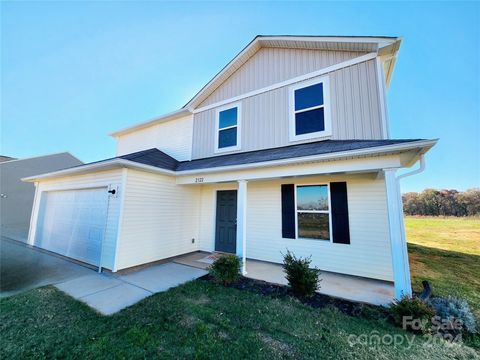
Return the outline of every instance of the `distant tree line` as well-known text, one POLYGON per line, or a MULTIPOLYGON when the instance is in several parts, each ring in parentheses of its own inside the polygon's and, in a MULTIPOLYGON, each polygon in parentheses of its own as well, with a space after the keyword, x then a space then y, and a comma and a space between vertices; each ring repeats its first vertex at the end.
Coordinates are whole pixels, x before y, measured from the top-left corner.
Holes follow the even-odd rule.
POLYGON ((446 190, 426 189, 420 193, 412 192, 406 193, 402 195, 404 214, 409 215, 438 216, 480 216, 480 188, 475 188, 462 192, 455 190, 446 190))

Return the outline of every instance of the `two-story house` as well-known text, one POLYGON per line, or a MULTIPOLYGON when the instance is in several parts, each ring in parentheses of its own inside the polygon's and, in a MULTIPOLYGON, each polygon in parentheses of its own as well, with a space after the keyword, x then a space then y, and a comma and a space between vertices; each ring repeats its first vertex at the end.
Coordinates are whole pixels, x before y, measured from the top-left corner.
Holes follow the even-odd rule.
POLYGON ((116 271, 196 251, 234 253, 243 258, 279 263, 287 249, 299 256, 311 256, 314 265, 326 271, 394 282, 396 296, 411 294, 410 276, 397 171, 420 161, 420 171, 423 167, 423 156, 437 140, 390 139, 386 99, 386 90, 391 79, 401 39, 392 37, 257 36, 184 106, 176 111, 113 133, 117 143, 117 157, 25 179, 37 184, 29 237, 30 244, 88 263, 116 271))

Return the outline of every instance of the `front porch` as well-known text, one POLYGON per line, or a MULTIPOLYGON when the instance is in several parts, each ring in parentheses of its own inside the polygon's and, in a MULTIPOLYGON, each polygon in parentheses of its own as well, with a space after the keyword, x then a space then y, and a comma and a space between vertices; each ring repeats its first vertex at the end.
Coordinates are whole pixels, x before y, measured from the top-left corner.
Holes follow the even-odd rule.
MULTIPOLYGON (((392 302, 394 297, 394 286, 392 282, 365 278, 325 271, 322 271, 320 276, 321 280, 319 293, 330 296, 343 299, 376 305, 386 305, 392 302)), ((250 259, 246 259, 246 272, 245 276, 254 279, 282 285, 287 285, 287 281, 284 274, 282 265, 274 263, 250 259)), ((177 263, 203 269, 207 269, 209 265, 213 262, 212 253, 200 251, 193 253, 187 254, 176 257, 173 261, 177 263)))

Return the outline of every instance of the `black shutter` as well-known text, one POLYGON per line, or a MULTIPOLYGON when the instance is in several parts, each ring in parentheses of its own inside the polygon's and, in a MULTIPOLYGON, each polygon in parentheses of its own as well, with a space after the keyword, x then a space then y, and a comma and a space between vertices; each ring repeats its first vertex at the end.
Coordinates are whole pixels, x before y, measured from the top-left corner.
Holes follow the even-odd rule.
POLYGON ((346 182, 330 182, 331 204, 332 227, 333 243, 350 244, 349 221, 347 194, 347 186, 346 182))
POLYGON ((282 198, 282 237, 294 239, 295 237, 295 193, 294 195, 295 188, 293 184, 285 184, 281 186, 282 198))

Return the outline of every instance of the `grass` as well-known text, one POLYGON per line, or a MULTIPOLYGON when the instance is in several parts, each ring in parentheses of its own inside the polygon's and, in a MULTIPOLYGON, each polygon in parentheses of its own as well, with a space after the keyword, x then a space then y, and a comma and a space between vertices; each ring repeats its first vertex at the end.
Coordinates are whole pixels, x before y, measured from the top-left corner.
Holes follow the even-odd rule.
MULTIPOLYGON (((86 358, 105 359, 126 358, 130 359, 159 357, 164 358, 218 358, 227 359, 246 358, 269 359, 273 358, 386 359, 469 359, 478 358, 479 341, 466 342, 478 350, 462 345, 449 346, 443 341, 430 343, 418 336, 413 339, 411 349, 405 339, 411 340, 413 335, 391 325, 372 307, 366 307, 363 315, 358 317, 348 316, 333 308, 314 309, 291 298, 274 298, 198 280, 148 298, 110 317, 101 316, 85 305, 65 295, 52 287, 45 287, 0 300, 0 359, 35 358, 86 358), (403 344, 395 346, 391 345, 349 346, 349 335, 393 336, 405 340, 403 344)), ((415 290, 421 291, 421 280, 429 280, 436 295, 454 294, 468 300, 478 315, 480 311, 480 219, 463 219, 413 218, 406 218, 413 283, 415 290)))
POLYGON ((431 248, 444 250, 480 256, 480 217, 468 217, 464 218, 448 217, 406 217, 405 222, 406 230, 409 243, 431 248))
POLYGON ((474 350, 466 346, 448 346, 443 341, 428 345, 422 337, 414 337, 411 349, 406 346, 406 339, 402 346, 380 345, 373 347, 356 345, 352 348, 349 344, 349 335, 373 334, 393 336, 412 339, 412 335, 390 325, 381 319, 348 316, 333 308, 313 309, 291 298, 273 298, 197 280, 160 294, 156 294, 113 316, 105 317, 49 286, 1 300, 0 325, 0 359, 25 358, 81 358, 110 359, 123 358, 134 359, 158 357, 165 358, 218 358, 227 359, 246 358, 269 359, 275 358, 330 359, 414 359, 463 359, 480 358, 474 350))
POLYGON ((407 217, 405 222, 407 235, 413 288, 416 292, 422 290, 421 280, 427 280, 431 283, 434 295, 453 295, 463 298, 468 301, 478 318, 480 318, 480 218, 451 218, 407 217))

